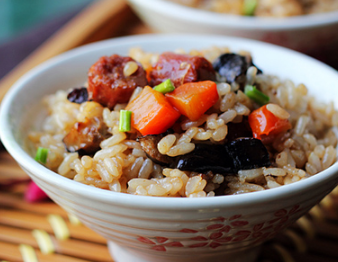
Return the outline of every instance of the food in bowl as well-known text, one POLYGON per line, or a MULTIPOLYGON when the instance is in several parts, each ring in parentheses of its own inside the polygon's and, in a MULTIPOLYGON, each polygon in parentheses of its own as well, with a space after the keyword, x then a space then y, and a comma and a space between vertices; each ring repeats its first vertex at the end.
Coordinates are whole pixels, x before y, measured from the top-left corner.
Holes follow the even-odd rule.
POLYGON ((170 33, 201 34, 216 34, 220 35, 247 38, 275 44, 296 50, 303 53, 315 55, 317 57, 325 57, 330 54, 329 50, 333 50, 337 46, 338 40, 337 29, 338 31, 338 10, 334 10, 333 6, 329 8, 333 11, 312 15, 300 15, 289 17, 286 19, 277 19, 273 17, 226 15, 222 13, 212 12, 197 8, 189 8, 171 1, 165 0, 154 0, 150 1, 138 0, 127 0, 131 7, 147 26, 156 32, 170 33))
POLYGON ((265 17, 283 17, 304 15, 318 13, 328 12, 338 10, 338 0, 168 0, 187 6, 220 13, 226 13, 240 15, 251 15, 265 17))
POLYGON ((60 91, 44 98, 49 114, 40 130, 30 132, 29 138, 35 149, 39 147, 48 149, 47 167, 63 176, 94 187, 130 194, 169 197, 208 197, 253 192, 282 186, 305 179, 327 168, 336 161, 337 138, 333 128, 338 125, 338 114, 332 103, 328 104, 320 103, 310 96, 305 85, 282 80, 275 76, 264 74, 264 70, 255 65, 249 52, 232 53, 228 48, 211 48, 199 51, 194 50, 187 54, 180 50, 158 54, 146 53, 139 49, 132 49, 128 58, 116 54, 102 57, 90 67, 86 84, 66 92, 60 91))
MULTIPOLYGON (((100 57, 105 54, 118 54, 126 56, 130 47, 139 46, 145 51, 162 53, 167 50, 175 50, 180 47, 189 50, 193 47, 200 50, 215 44, 222 46, 229 46, 233 51, 250 50, 254 59, 254 63, 266 74, 278 75, 282 79, 288 77, 297 84, 304 81, 310 93, 319 100, 328 103, 332 100, 337 103, 337 97, 333 96, 338 82, 337 72, 320 62, 298 53, 280 47, 245 39, 217 36, 173 35, 141 35, 129 37, 116 38, 75 49, 44 63, 31 71, 18 81, 8 93, 2 102, 0 113, 1 128, 0 133, 5 147, 37 184, 41 188, 57 203, 67 211, 75 215, 86 225, 108 240, 110 249, 115 261, 201 261, 254 261, 259 251, 258 246, 264 241, 271 238, 293 223, 317 203, 337 185, 337 163, 319 173, 301 181, 277 188, 253 193, 215 197, 194 198, 190 197, 152 197, 114 192, 86 185, 60 175, 37 163, 29 154, 23 143, 28 131, 27 125, 41 127, 41 117, 47 112, 41 109, 41 101, 44 96, 56 93, 58 90, 82 86, 89 68, 100 57)), ((142 60, 135 57, 136 62, 142 60)))

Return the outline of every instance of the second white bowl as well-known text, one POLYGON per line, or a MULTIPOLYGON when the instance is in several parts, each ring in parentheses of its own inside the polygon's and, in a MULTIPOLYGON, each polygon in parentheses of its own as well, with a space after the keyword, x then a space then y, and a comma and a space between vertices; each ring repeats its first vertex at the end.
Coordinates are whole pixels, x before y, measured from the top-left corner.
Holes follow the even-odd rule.
POLYGON ((165 0, 128 0, 131 6, 145 23, 158 32, 171 33, 219 34, 229 36, 243 37, 268 42, 286 47, 306 53, 314 53, 319 54, 325 50, 333 47, 338 44, 338 11, 326 13, 283 18, 273 18, 251 17, 216 13, 187 7, 165 0))

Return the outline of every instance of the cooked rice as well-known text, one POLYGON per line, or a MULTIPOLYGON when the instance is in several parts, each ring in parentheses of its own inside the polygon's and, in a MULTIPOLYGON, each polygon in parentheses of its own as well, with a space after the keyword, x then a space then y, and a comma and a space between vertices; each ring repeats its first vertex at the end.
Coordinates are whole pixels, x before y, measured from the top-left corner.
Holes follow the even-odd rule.
MULTIPOLYGON (((308 94, 307 89, 303 84, 296 85, 289 80, 283 81, 274 76, 257 73, 257 69, 253 67, 248 70, 248 84, 258 83, 262 91, 270 97, 269 111, 283 119, 289 118, 293 128, 290 132, 278 136, 271 145, 270 152, 272 160, 272 167, 247 170, 241 170, 235 175, 216 174, 209 180, 200 173, 164 168, 149 159, 136 140, 136 129, 126 133, 119 131, 119 110, 125 108, 126 104, 119 104, 111 111, 95 102, 86 102, 80 105, 69 102, 65 90, 44 98, 49 114, 43 124, 41 131, 29 133, 29 138, 36 148, 40 146, 49 149, 46 166, 64 176, 85 184, 113 191, 139 195, 182 197, 212 197, 220 186, 225 184, 224 194, 237 194, 265 190, 293 183, 316 174, 327 168, 336 161, 336 152, 337 138, 333 130, 338 124, 338 114, 332 103, 326 104, 318 102, 308 94), (76 122, 96 116, 102 116, 104 123, 109 127, 110 137, 101 142, 101 150, 97 151, 94 156, 81 156, 77 153, 67 153, 62 139, 76 122)), ((231 122, 239 122, 255 108, 254 103, 241 91, 235 92, 239 87, 218 83, 219 101, 196 122, 186 119, 181 122, 182 134, 171 134, 164 136, 158 144, 158 152, 170 156, 177 156, 191 152, 195 147, 194 141, 221 141, 226 138, 228 130, 227 124, 231 122)), ((159 55, 147 53, 139 49, 132 49, 130 53, 132 57, 140 62, 146 67, 155 62, 159 55)), ((201 51, 191 51, 195 55, 202 55, 212 60, 229 49, 217 47, 201 51)), ((137 88, 132 96, 131 101, 139 94, 142 88, 137 88)))
MULTIPOLYGON (((338 10, 338 0, 258 0, 254 13, 255 16, 283 17, 302 15, 317 13, 329 12, 334 10, 338 10)), ((238 15, 244 15, 243 11, 244 9, 244 0, 168 0, 170 1, 187 6, 201 9, 221 13, 228 13, 238 15)))

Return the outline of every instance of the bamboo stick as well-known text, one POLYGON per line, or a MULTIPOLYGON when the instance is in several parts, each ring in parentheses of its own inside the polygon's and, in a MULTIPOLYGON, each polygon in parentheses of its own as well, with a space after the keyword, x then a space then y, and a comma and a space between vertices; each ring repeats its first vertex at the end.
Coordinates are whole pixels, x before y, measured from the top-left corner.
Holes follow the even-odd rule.
MULTIPOLYGON (((23 260, 18 245, 8 243, 4 242, 0 242, 0 259, 5 260, 7 260, 13 262, 22 262, 23 260)), ((89 260, 85 260, 72 257, 58 254, 52 254, 46 255, 42 254, 39 250, 36 250, 36 252, 37 258, 39 262, 61 262, 59 261, 66 262, 90 262, 89 260)))
MULTIPOLYGON (((16 211, 0 209, 0 224, 13 227, 24 228, 33 230, 34 229, 39 229, 44 230, 48 233, 53 234, 53 230, 46 216, 16 211)), ((97 234, 88 228, 83 226, 78 226, 74 225, 67 221, 65 221, 70 233, 73 238, 104 244, 106 244, 106 240, 101 236, 97 234)))
MULTIPOLYGON (((58 253, 83 259, 87 259, 93 261, 107 262, 111 261, 109 253, 107 249, 106 245, 99 244, 91 242, 82 241, 71 239, 59 241, 55 237, 51 235, 52 240, 55 248, 55 253, 58 253)), ((7 227, 0 225, 0 241, 19 245, 20 244, 24 244, 29 245, 33 247, 38 250, 39 246, 34 237, 31 230, 7 227)))
POLYGON ((9 180, 17 179, 26 180, 28 179, 28 176, 19 166, 3 164, 1 166, 1 170, 0 183, 0 185, 2 181, 9 180))
POLYGON ((1 206, 5 207, 28 212, 37 213, 41 215, 56 214, 62 216, 63 218, 67 218, 68 216, 67 212, 53 202, 43 202, 31 203, 25 202, 22 195, 0 192, 0 208, 1 206))
MULTIPOLYGON (((324 261, 326 261, 324 258, 328 258, 335 259, 335 261, 338 261, 338 255, 337 242, 338 241, 327 238, 318 238, 310 239, 303 237, 305 238, 302 238, 303 243, 307 248, 308 251, 305 253, 309 253, 316 254, 323 257, 324 261)), ((280 245, 284 246, 288 251, 292 252, 297 253, 293 241, 292 241, 286 236, 282 234, 279 234, 274 240, 274 242, 280 243, 280 245)), ((297 252, 300 253, 302 252, 297 252)))
POLYGON ((17 163, 12 157, 12 156, 7 153, 8 152, 4 150, 0 150, 0 163, 3 164, 3 163, 16 165, 17 167, 17 163))
POLYGON ((329 222, 323 223, 324 222, 320 223, 314 222, 313 225, 317 235, 323 238, 330 238, 336 241, 338 241, 338 218, 335 223, 327 223, 329 222))
POLYGON ((263 246, 261 250, 261 254, 257 262, 284 262, 288 261, 301 262, 334 262, 338 261, 334 258, 331 258, 326 256, 322 256, 317 254, 308 252, 309 253, 301 253, 288 248, 288 246, 285 246, 284 243, 279 243, 278 241, 274 241, 268 243, 264 245, 263 246), (293 260, 285 260, 281 258, 281 254, 275 249, 276 245, 275 243, 280 246, 284 248, 288 255, 292 257, 293 260))

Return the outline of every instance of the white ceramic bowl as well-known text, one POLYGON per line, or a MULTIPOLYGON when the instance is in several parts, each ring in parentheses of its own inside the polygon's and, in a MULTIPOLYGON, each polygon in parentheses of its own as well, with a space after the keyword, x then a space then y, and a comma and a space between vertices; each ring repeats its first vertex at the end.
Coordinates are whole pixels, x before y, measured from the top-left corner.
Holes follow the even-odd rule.
POLYGON ((321 173, 302 181, 275 189, 240 195, 193 199, 189 198, 165 198, 138 196, 112 192, 88 186, 63 177, 51 171, 39 164, 25 151, 24 142, 28 126, 39 122, 40 101, 43 96, 50 94, 61 88, 66 89, 80 85, 85 81, 87 70, 100 56, 116 53, 126 55, 130 47, 139 46, 148 51, 159 52, 171 50, 181 47, 187 50, 209 47, 214 45, 229 46, 233 51, 248 50, 252 52, 256 64, 267 73, 277 74, 283 78, 288 77, 297 83, 304 82, 312 94, 322 101, 332 100, 338 105, 338 97, 331 96, 338 88, 338 73, 329 67, 313 59, 293 51, 276 46, 251 40, 213 36, 208 37, 188 35, 151 35, 113 39, 81 47, 47 61, 26 74, 10 90, 3 101, 0 114, 1 138, 8 151, 36 183, 57 203, 67 211, 74 214, 86 225, 106 238, 116 260, 125 262, 154 261, 252 261, 257 254, 259 245, 264 241, 291 224, 317 203, 338 184, 338 164, 336 163, 321 173))
POLYGON ((316 54, 320 54, 327 49, 330 49, 338 44, 338 11, 320 14, 283 18, 273 18, 250 17, 226 14, 222 14, 191 8, 164 0, 128 0, 131 6, 145 23, 158 32, 171 33, 219 34, 224 35, 249 38, 276 44, 306 53, 316 54))

